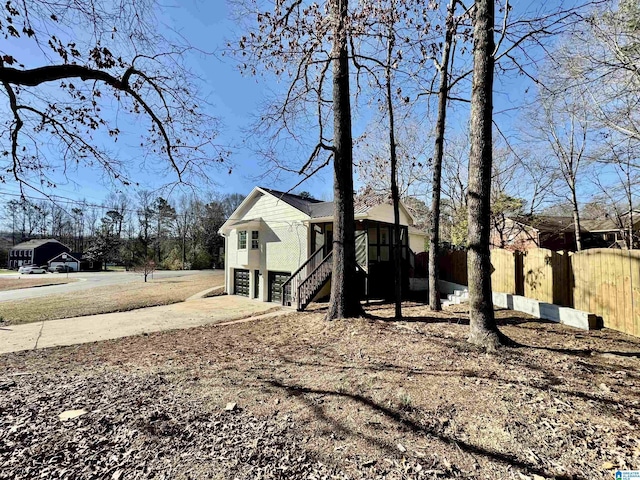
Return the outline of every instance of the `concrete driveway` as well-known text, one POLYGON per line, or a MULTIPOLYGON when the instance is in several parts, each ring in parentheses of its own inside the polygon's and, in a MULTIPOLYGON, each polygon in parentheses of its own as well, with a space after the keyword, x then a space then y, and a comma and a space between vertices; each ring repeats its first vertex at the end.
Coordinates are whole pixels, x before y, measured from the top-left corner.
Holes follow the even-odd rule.
POLYGON ((0 354, 40 348, 87 343, 153 332, 194 327, 211 324, 223 323, 249 317, 278 315, 282 312, 267 314, 268 310, 281 309, 277 304, 262 302, 241 297, 224 295, 216 297, 191 300, 171 305, 145 308, 130 311, 54 320, 22 325, 0 327, 0 354))

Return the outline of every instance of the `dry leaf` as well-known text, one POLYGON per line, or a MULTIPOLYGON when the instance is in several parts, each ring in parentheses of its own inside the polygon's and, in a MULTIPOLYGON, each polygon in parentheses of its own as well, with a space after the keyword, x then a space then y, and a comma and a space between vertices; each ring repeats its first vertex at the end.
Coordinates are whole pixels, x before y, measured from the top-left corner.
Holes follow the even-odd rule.
POLYGON ((59 420, 64 421, 78 417, 88 413, 86 410, 82 409, 78 409, 74 410, 70 410, 63 412, 59 415, 59 420))
POLYGON ((617 467, 616 466, 616 465, 611 462, 607 461, 601 465, 601 467, 602 469, 607 470, 611 470, 617 467))

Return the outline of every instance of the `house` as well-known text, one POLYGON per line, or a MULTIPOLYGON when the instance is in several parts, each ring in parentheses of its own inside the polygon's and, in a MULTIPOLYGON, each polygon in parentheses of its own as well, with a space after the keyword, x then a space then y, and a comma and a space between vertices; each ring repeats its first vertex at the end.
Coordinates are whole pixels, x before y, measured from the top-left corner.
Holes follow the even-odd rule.
POLYGON ((80 271, 81 263, 80 256, 74 253, 63 252, 50 259, 48 262, 49 268, 54 268, 57 266, 66 266, 69 271, 80 271))
POLYGON ((23 265, 45 265, 51 259, 63 253, 69 253, 71 249, 54 239, 34 239, 15 245, 9 250, 8 257, 8 268, 16 269, 23 265))
MULTIPOLYGON (((502 248, 514 250, 526 250, 532 248, 545 248, 556 251, 576 251, 574 220, 572 216, 556 216, 530 215, 528 216, 520 216, 506 217, 493 222, 490 240, 492 248, 502 248)), ((617 224, 607 217, 603 219, 581 219, 581 239, 583 248, 605 248, 615 246, 622 240, 621 231, 617 224)))
MULTIPOLYGON (((302 309, 315 298, 327 292, 331 273, 333 240, 333 202, 326 202, 256 186, 218 231, 225 239, 225 283, 227 292, 261 300, 284 303, 302 309)), ((387 296, 393 291, 392 258, 393 209, 391 204, 380 203, 376 205, 363 205, 355 208, 357 261, 363 282, 354 288, 362 289, 371 297, 387 296)), ((415 220, 402 204, 400 210, 403 265, 403 276, 407 289, 413 270, 414 253, 424 252, 426 234, 412 227, 415 220)))
POLYGON ((596 247, 600 246, 605 247, 617 246, 618 242, 624 243, 624 236, 620 227, 613 221, 609 218, 605 218, 601 219, 581 219, 581 228, 588 233, 584 236, 588 246, 592 244, 596 247))
POLYGON ((102 261, 90 259, 86 259, 83 254, 72 252, 72 255, 80 261, 80 271, 101 271, 103 266, 102 261))
POLYGON ((601 236, 610 246, 618 248, 628 248, 631 233, 632 248, 640 248, 639 242, 640 234, 640 211, 633 209, 620 214, 616 213, 614 222, 610 216, 602 220, 587 220, 585 226, 592 234, 601 236))

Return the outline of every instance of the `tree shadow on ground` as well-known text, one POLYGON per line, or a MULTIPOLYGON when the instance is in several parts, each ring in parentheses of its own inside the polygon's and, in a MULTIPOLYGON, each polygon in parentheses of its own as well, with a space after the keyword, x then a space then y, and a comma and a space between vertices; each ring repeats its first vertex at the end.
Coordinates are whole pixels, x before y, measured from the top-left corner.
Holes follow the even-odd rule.
POLYGON ((469 320, 463 316, 459 316, 456 318, 449 317, 449 318, 432 316, 403 316, 402 318, 392 317, 387 317, 376 315, 367 311, 361 316, 364 318, 370 320, 387 322, 392 323, 396 322, 436 324, 437 323, 444 323, 462 325, 469 325, 469 320))
MULTIPOLYGON (((464 313, 450 312, 455 317, 421 316, 407 316, 400 319, 393 317, 384 317, 370 313, 370 310, 376 310, 376 308, 368 308, 362 317, 371 320, 392 323, 400 323, 398 322, 433 324, 444 323, 467 326, 469 323, 468 315, 464 313)), ((623 357, 640 358, 640 351, 607 350, 589 349, 591 348, 578 349, 526 344, 512 340, 511 347, 529 348, 543 350, 568 355, 582 357, 590 357, 596 355, 615 355, 623 357)), ((515 315, 506 317, 496 317, 496 323, 498 327, 513 326, 520 327, 527 324, 547 325, 551 326, 559 324, 549 320, 534 318, 525 318, 515 315)), ((565 334, 564 332, 557 332, 559 336, 565 334)), ((387 304, 378 308, 388 308, 387 304)))
POLYGON ((522 344, 523 347, 553 352, 572 356, 583 357, 591 357, 599 355, 612 355, 630 358, 640 358, 640 351, 619 351, 603 350, 584 348, 586 349, 575 349, 556 347, 551 347, 536 345, 528 345, 522 344))
MULTIPOLYGON (((448 378, 455 377, 471 379, 473 378, 520 387, 522 383, 494 371, 484 372, 480 369, 462 368, 450 368, 446 369, 429 367, 420 369, 409 366, 402 366, 387 362, 381 363, 372 363, 370 359, 363 365, 354 365, 337 358, 333 359, 329 358, 324 362, 305 362, 292 358, 281 356, 281 360, 298 368, 321 368, 335 371, 360 373, 371 372, 390 372, 410 375, 416 377, 437 377, 448 378)), ((532 362, 524 361, 520 358, 515 362, 503 357, 504 366, 512 365, 538 372, 543 378, 531 378, 526 380, 526 386, 537 389, 541 392, 554 392, 564 394, 568 396, 599 404, 601 409, 605 409, 615 417, 624 419, 624 413, 618 410, 619 406, 636 409, 637 405, 634 401, 621 398, 613 398, 609 395, 591 393, 577 389, 563 378, 532 362)), ((591 381, 591 374, 587 373, 581 376, 584 380, 591 381)), ((640 393, 626 392, 631 395, 640 396, 640 393)))
POLYGON ((406 428, 414 433, 433 437, 444 443, 456 445, 464 453, 481 456, 489 460, 508 466, 514 467, 529 473, 561 480, 586 480, 585 478, 574 475, 570 476, 557 475, 529 462, 524 461, 511 454, 491 450, 469 443, 446 434, 433 427, 419 424, 402 411, 381 405, 369 398, 358 394, 319 389, 315 389, 297 385, 287 385, 277 380, 271 380, 267 382, 273 387, 283 390, 289 395, 301 398, 313 412, 319 420, 327 423, 338 431, 351 436, 365 436, 367 440, 384 450, 398 454, 393 448, 380 439, 362 434, 351 430, 335 419, 330 417, 323 407, 314 403, 304 396, 308 394, 331 396, 351 399, 393 421, 400 426, 406 428))
MULTIPOLYGON (((402 318, 381 316, 371 312, 378 309, 373 308, 367 308, 365 312, 362 316, 367 319, 392 323, 394 322, 423 323, 429 324, 444 323, 462 325, 469 325, 468 313, 458 312, 443 312, 450 316, 403 316, 402 318)), ((496 317, 496 324, 499 326, 515 326, 532 323, 541 324, 554 324, 554 322, 542 319, 534 318, 525 318, 518 316, 510 316, 508 317, 496 317)))

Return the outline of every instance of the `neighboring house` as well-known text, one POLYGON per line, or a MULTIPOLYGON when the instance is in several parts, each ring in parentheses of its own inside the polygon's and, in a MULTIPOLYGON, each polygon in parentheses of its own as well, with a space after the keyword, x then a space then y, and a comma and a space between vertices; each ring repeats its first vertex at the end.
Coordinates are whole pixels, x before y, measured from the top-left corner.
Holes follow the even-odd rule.
POLYGON ((57 255, 49 260, 48 264, 50 268, 54 268, 57 266, 65 266, 71 271, 80 271, 81 265, 80 256, 74 253, 68 253, 64 252, 57 255))
MULTIPOLYGON (((227 292, 261 300, 285 303, 302 309, 315 298, 327 292, 331 271, 331 252, 333 245, 333 202, 325 202, 256 186, 218 231, 225 237, 225 283, 227 292)), ((393 209, 391 204, 382 203, 377 205, 365 205, 355 208, 357 261, 363 281, 361 285, 354 285, 354 290, 364 289, 369 296, 387 296, 393 293, 392 256, 393 209)), ((400 206, 403 265, 403 274, 407 288, 413 271, 413 255, 424 251, 426 234, 413 228, 414 220, 405 207, 400 206)))
MULTIPOLYGON (((523 216, 505 217, 503 221, 494 223, 491 233, 490 240, 492 248, 502 248, 514 250, 526 250, 532 248, 545 248, 556 251, 576 251, 576 243, 573 217, 567 216, 552 216, 534 215, 532 216, 523 216)), ((620 229, 614 221, 607 219, 581 219, 581 237, 583 248, 604 248, 617 246, 622 238, 620 229)))
POLYGON ((80 260, 80 271, 101 271, 103 266, 103 262, 96 260, 89 260, 84 258, 83 254, 76 253, 72 253, 72 255, 80 260))
POLYGON ((581 219, 581 228, 585 230, 587 234, 585 239, 587 247, 609 247, 620 246, 619 242, 624 243, 624 236, 620 228, 615 222, 608 218, 602 219, 581 219))
POLYGON ((16 245, 11 248, 8 255, 8 268, 16 269, 23 265, 45 265, 51 259, 62 253, 69 253, 71 249, 54 239, 34 239, 16 245))
POLYGON ((635 210, 629 210, 617 216, 616 221, 618 228, 615 232, 602 232, 605 233, 615 233, 615 238, 616 246, 620 248, 628 248, 630 235, 631 233, 632 248, 640 248, 640 211, 633 209, 635 210))
MULTIPOLYGON (((102 261, 87 259, 81 252, 69 252, 66 264, 71 267, 75 271, 101 271, 103 267, 102 261)), ((55 267, 56 265, 65 263, 61 255, 59 255, 49 261, 49 265, 55 267)))

